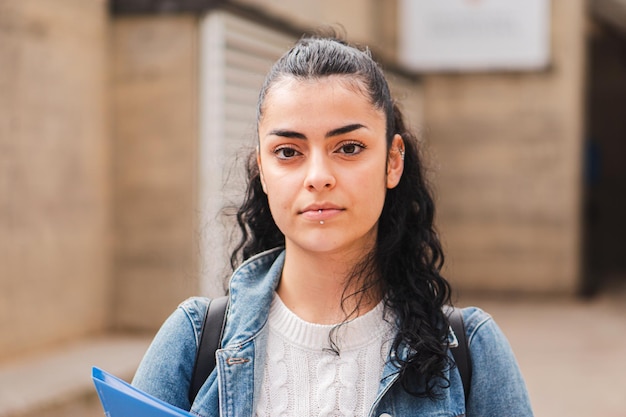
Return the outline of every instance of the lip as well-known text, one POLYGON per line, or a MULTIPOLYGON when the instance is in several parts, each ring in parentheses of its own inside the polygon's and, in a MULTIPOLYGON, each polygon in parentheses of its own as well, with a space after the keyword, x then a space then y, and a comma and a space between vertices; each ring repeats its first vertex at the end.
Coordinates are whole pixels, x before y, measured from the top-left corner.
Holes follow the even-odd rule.
POLYGON ((325 221, 330 219, 336 216, 345 210, 336 205, 329 203, 325 204, 313 204, 308 206, 301 210, 299 214, 304 218, 308 220, 315 221, 325 221))

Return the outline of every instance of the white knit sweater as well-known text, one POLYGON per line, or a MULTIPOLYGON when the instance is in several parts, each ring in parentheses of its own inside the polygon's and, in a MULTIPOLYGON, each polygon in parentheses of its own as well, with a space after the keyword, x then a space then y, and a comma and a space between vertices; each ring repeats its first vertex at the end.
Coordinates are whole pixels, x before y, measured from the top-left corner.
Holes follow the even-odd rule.
POLYGON ((392 326, 383 319, 383 306, 382 302, 368 313, 339 327, 335 337, 340 354, 330 351, 329 333, 336 326, 314 324, 303 321, 287 308, 276 294, 270 308, 267 353, 261 386, 257 387, 258 399, 255 406, 256 416, 366 416, 376 396, 383 368, 393 335, 392 326))

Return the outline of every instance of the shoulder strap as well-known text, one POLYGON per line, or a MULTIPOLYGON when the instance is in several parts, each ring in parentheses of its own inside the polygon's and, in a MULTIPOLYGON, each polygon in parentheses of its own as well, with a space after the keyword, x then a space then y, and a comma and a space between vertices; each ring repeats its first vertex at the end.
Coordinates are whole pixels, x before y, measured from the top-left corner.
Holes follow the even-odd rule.
POLYGON ((189 393, 190 404, 192 404, 200 389, 216 365, 215 353, 220 344, 225 323, 226 313, 228 302, 228 297, 224 296, 209 301, 200 336, 199 343, 193 370, 189 393))
POLYGON ((460 374, 463 385, 465 396, 465 400, 467 401, 470 391, 472 371, 471 368, 471 359, 465 329, 461 308, 452 307, 449 316, 449 322, 456 337, 458 342, 457 347, 451 347, 451 351, 460 374))

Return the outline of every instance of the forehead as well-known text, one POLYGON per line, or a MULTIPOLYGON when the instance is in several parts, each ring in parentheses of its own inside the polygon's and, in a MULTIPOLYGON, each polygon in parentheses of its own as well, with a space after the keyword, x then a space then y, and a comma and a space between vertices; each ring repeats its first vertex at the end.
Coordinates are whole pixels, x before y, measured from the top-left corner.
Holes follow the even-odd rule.
POLYGON ((384 112, 372 102, 363 81, 359 77, 340 75, 331 75, 322 77, 310 78, 303 78, 291 76, 285 76, 275 81, 267 92, 259 116, 259 124, 264 124, 268 119, 285 118, 289 114, 298 114, 301 119, 313 118, 315 111, 324 111, 333 115, 353 116, 363 118, 385 119, 384 112))
POLYGON ((364 80, 360 77, 356 75, 330 75, 326 76, 305 78, 288 75, 283 75, 276 79, 268 89, 260 109, 265 110, 271 98, 278 93, 292 92, 308 88, 314 90, 321 87, 333 89, 343 89, 360 96, 374 106, 364 80))

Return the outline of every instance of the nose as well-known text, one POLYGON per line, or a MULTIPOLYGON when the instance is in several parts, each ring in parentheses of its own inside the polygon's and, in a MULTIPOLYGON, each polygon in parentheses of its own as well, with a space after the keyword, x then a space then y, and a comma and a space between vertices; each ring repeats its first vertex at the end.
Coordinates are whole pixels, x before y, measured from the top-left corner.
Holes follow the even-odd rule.
POLYGON ((336 183, 336 179, 332 169, 331 162, 328 157, 321 152, 315 152, 310 155, 308 162, 304 186, 311 191, 320 191, 326 189, 332 189, 336 183))

